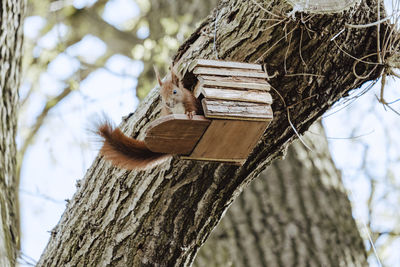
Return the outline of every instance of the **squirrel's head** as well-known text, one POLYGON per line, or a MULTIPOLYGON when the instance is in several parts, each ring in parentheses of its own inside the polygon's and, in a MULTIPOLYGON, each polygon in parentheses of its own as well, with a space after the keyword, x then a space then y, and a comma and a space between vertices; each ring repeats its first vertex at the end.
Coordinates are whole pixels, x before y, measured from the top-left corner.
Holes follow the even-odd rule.
POLYGON ((160 94, 162 98, 163 104, 170 108, 172 108, 178 103, 183 103, 184 99, 184 91, 181 89, 183 86, 178 77, 171 66, 170 69, 170 73, 163 83, 156 68, 154 67, 157 79, 161 89, 160 90, 160 94))

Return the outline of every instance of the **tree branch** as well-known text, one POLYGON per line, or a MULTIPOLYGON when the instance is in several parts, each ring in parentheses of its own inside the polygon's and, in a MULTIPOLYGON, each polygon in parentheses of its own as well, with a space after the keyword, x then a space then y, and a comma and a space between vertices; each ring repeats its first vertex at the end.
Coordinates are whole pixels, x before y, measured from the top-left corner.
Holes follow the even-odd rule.
MULTIPOLYGON (((62 217, 40 261, 38 266, 81 265, 139 266, 144 265, 155 266, 190 265, 198 251, 227 208, 242 190, 268 165, 275 159, 283 156, 287 147, 296 137, 288 121, 286 110, 288 106, 301 102, 290 109, 291 121, 301 134, 332 105, 349 91, 369 80, 377 79, 383 69, 379 65, 372 71, 371 66, 358 64, 357 74, 370 74, 359 80, 353 73, 354 59, 342 53, 330 40, 346 24, 363 24, 367 18, 377 18, 375 13, 365 13, 367 9, 350 10, 352 17, 346 12, 340 14, 311 16, 303 21, 299 18, 271 27, 276 21, 265 20, 271 16, 249 1, 222 1, 218 7, 218 53, 222 59, 249 62, 255 62, 259 57, 269 73, 278 73, 269 81, 285 100, 285 105, 274 95, 274 119, 258 144, 244 165, 240 167, 221 164, 174 159, 146 172, 129 172, 115 168, 98 157, 88 171, 80 187, 62 217), (285 76, 284 60, 289 73, 311 73, 319 76, 285 76), (300 43, 301 30, 310 34, 304 34, 300 43), (300 52, 306 65, 302 63, 300 52), (308 98, 315 93, 316 97, 308 98), (173 186, 182 183, 180 187, 173 186)), ((214 57, 213 40, 214 19, 210 16, 180 48, 174 60, 175 64, 183 68, 195 58, 210 58, 214 57)), ((334 39, 349 53, 358 58, 376 52, 376 28, 372 27, 343 34, 334 39)), ((121 125, 122 130, 132 136, 142 137, 143 130, 149 121, 155 118, 159 110, 157 91, 153 90, 130 119, 121 125)), ((274 1, 268 11, 284 18, 290 9, 285 2, 274 1)), ((384 30, 388 25, 384 23, 380 29, 384 30)))

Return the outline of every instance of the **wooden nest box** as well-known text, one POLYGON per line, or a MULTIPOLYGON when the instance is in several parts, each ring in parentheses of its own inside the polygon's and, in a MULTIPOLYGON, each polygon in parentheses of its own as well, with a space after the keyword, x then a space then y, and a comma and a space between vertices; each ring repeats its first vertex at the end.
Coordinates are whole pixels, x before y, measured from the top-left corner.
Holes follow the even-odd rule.
POLYGON ((186 88, 188 88, 188 80, 192 85, 194 95, 201 100, 204 116, 195 116, 191 121, 186 115, 180 114, 169 115, 156 120, 149 125, 145 141, 151 151, 178 154, 184 159, 188 159, 212 161, 231 163, 240 165, 244 163, 266 129, 273 116, 271 107, 272 99, 269 92, 270 86, 266 80, 268 76, 262 69, 261 65, 226 61, 198 59, 192 62, 188 68, 183 80, 186 88))

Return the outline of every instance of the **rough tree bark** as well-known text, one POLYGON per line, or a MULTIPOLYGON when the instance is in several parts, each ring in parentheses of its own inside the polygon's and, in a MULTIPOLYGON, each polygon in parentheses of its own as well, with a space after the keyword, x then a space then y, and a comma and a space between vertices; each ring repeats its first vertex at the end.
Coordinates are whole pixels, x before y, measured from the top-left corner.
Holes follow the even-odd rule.
POLYGON ((237 267, 286 266, 367 266, 367 257, 363 243, 352 216, 351 207, 342 183, 340 174, 331 159, 327 141, 323 131, 322 125, 318 123, 310 127, 312 133, 307 133, 304 139, 314 151, 310 151, 298 141, 288 148, 288 153, 284 160, 274 162, 254 181, 241 194, 234 202, 199 252, 193 266, 202 267, 233 266, 237 267))
POLYGON ((0 217, 1 221, 0 234, 0 266, 15 266, 20 244, 18 192, 18 180, 16 174, 16 140, 18 92, 21 74, 22 28, 22 24, 25 2, 24 0, 3 0, 0 5, 0 87, 1 91, 0 100, 0 203, 0 217))
MULTIPOLYGON (((281 157, 287 147, 296 137, 287 117, 289 110, 291 121, 301 134, 332 105, 349 91, 369 80, 376 79, 382 71, 383 65, 359 64, 355 67, 358 77, 353 71, 354 58, 376 53, 376 28, 346 29, 345 24, 365 24, 376 20, 376 1, 364 2, 356 8, 340 14, 307 16, 297 13, 295 20, 285 15, 292 9, 283 1, 262 1, 265 5, 269 4, 268 12, 262 9, 252 1, 231 0, 221 2, 213 14, 217 16, 217 50, 220 58, 240 61, 265 63, 266 71, 274 75, 269 81, 279 94, 274 94, 274 119, 243 167, 212 163, 189 161, 174 159, 146 172, 130 172, 114 168, 100 158, 96 159, 79 185, 78 191, 70 202, 59 223, 53 230, 51 239, 37 266, 153 266, 190 265, 197 252, 228 207, 244 187, 275 159, 281 157), (333 42, 330 38, 345 29, 333 42)), ((214 16, 209 16, 180 48, 174 60, 178 64, 188 63, 195 58, 215 58, 213 47, 214 16)), ((147 123, 155 118, 159 110, 157 90, 153 90, 135 113, 121 127, 128 134, 140 138, 147 123)), ((345 255, 352 255, 351 246, 342 247, 345 255)), ((384 33, 388 26, 382 23, 380 28, 384 33)), ((311 251, 309 257, 319 257, 311 251)), ((371 56, 368 60, 373 61, 377 57, 371 56)))

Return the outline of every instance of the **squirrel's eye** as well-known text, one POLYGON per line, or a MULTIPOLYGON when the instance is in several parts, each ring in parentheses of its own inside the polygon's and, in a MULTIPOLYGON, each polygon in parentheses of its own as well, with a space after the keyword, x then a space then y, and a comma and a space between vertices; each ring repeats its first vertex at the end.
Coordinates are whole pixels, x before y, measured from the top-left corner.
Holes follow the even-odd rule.
POLYGON ((177 90, 175 88, 173 91, 173 94, 177 94, 177 90))

